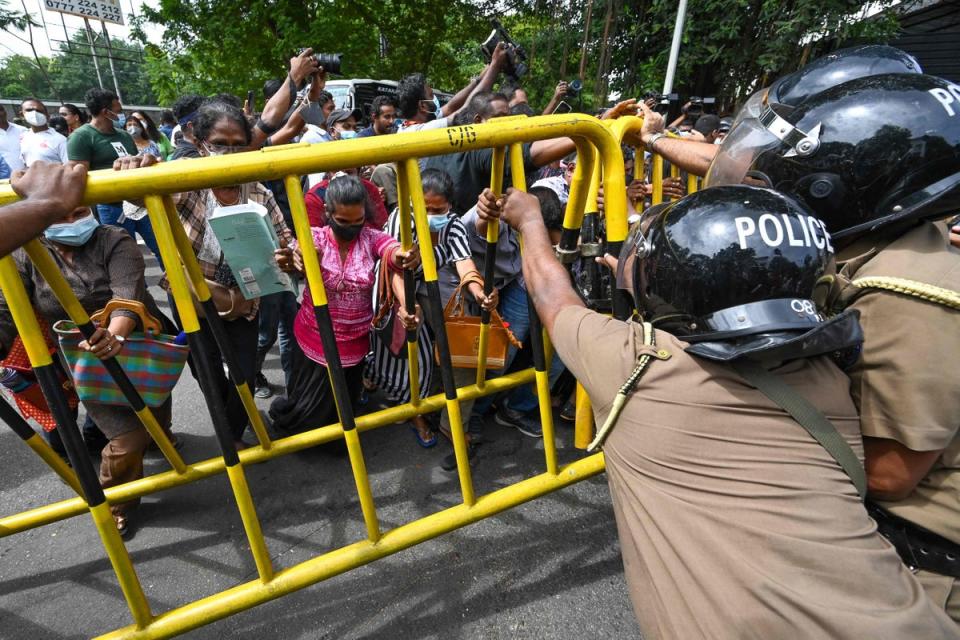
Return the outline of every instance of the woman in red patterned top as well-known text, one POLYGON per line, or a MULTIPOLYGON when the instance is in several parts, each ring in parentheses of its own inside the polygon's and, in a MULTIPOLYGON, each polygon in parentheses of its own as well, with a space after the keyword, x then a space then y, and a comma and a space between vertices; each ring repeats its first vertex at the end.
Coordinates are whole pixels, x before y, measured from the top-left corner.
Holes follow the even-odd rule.
MULTIPOLYGON (((369 336, 373 312, 372 290, 376 279, 375 264, 382 258, 394 269, 414 268, 420 263, 416 248, 406 253, 393 237, 367 225, 367 191, 357 177, 348 175, 331 180, 325 192, 327 226, 312 228, 313 239, 318 252, 328 305, 341 362, 351 394, 350 402, 355 403, 362 387, 363 360, 370 348, 369 336)), ((325 426, 338 420, 326 366, 327 362, 318 330, 311 292, 307 289, 294 324, 295 344, 292 356, 292 374, 286 397, 275 398, 269 410, 274 426, 281 430, 296 431, 325 426)))

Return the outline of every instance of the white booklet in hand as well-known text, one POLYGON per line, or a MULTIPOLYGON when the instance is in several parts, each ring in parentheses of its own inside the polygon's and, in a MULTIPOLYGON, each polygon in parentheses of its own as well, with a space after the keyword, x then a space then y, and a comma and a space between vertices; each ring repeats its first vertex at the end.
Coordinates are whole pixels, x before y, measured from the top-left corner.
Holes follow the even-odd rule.
POLYGON ((245 298, 251 299, 282 291, 296 292, 289 275, 280 270, 274 257, 274 251, 280 247, 279 240, 266 208, 254 202, 216 208, 208 222, 218 240, 226 262, 229 266, 245 298))

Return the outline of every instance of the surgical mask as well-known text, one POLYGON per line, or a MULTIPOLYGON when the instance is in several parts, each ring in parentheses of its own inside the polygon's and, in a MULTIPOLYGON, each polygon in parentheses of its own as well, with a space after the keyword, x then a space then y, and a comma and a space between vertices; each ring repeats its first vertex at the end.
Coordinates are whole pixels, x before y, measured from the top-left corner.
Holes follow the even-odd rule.
POLYGON ((126 129, 130 135, 134 137, 140 137, 143 132, 143 128, 138 126, 131 126, 126 129))
POLYGON ((359 235, 363 228, 365 223, 361 223, 350 225, 343 225, 339 223, 331 216, 328 221, 332 231, 339 238, 348 242, 353 241, 359 235))
POLYGON ((440 101, 438 96, 434 95, 433 102, 435 107, 435 111, 434 113, 435 117, 440 118, 442 114, 442 109, 440 101))
POLYGON ((30 126, 41 127, 47 124, 47 118, 45 114, 39 111, 34 110, 24 112, 24 118, 30 126))
POLYGON ((114 113, 117 118, 113 121, 114 129, 117 131, 125 131, 126 117, 122 112, 118 114, 114 113))
POLYGON ((448 222, 448 218, 446 214, 439 215, 429 215, 427 218, 429 228, 431 232, 438 232, 446 226, 448 222))
POLYGON ((93 215, 89 215, 69 223, 62 223, 49 226, 44 232, 45 237, 50 240, 62 244, 72 246, 81 246, 88 242, 100 224, 93 215))
POLYGON ((341 130, 339 133, 341 140, 352 139, 357 137, 357 132, 350 130, 341 130))

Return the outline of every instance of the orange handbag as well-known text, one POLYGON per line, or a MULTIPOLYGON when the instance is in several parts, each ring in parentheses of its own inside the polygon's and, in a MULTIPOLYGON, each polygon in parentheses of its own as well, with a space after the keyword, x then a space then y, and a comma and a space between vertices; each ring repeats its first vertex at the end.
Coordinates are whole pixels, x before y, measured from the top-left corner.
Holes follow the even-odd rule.
MULTIPOLYGON (((472 282, 484 283, 480 275, 467 274, 446 304, 443 314, 453 367, 460 368, 477 368, 479 355, 479 343, 481 320, 479 316, 466 315, 464 309, 463 288, 472 282)), ((511 344, 520 350, 522 344, 514 335, 503 321, 497 311, 492 310, 487 343, 487 368, 492 370, 504 368, 509 348, 511 344)))

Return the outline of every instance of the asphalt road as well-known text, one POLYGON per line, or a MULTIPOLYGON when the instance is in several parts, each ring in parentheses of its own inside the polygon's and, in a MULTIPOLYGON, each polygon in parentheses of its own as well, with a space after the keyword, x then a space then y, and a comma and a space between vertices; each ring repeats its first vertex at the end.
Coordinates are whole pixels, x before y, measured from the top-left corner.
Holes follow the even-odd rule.
MULTIPOLYGON (((640 634, 627 595, 606 479, 601 475, 314 586, 183 635, 194 640, 229 638, 341 639, 368 638, 437 639, 460 638, 638 638, 640 634)), ((0 539, 0 639, 92 638, 132 622, 91 519, 85 515, 0 539)), ((137 531, 127 545, 153 611, 158 614, 255 578, 256 572, 225 475, 146 497, 135 514, 137 531)), ((284 568, 366 537, 347 458, 332 451, 309 450, 245 469, 275 567, 284 568)), ((429 451, 418 447, 406 423, 363 433, 361 439, 382 529, 390 529, 460 502, 457 474, 442 471, 437 464, 451 449, 445 441, 429 451)), ((9 429, 0 430, 0 513, 6 515, 72 496, 70 492, 9 429)), ((543 471, 542 443, 490 421, 473 473, 478 496, 543 471)), ((189 463, 218 455, 208 412, 198 387, 187 371, 175 391, 174 430, 186 443, 181 453, 189 463)), ((583 454, 572 447, 572 429, 559 426, 560 462, 572 461, 583 454)), ((283 384, 276 350, 269 357, 264 371, 273 384, 283 384)), ((147 458, 146 474, 167 470, 166 461, 156 456, 147 458)), ((156 283, 159 270, 148 268, 148 282, 156 283)), ((158 302, 166 303, 156 287, 150 287, 158 302)))

